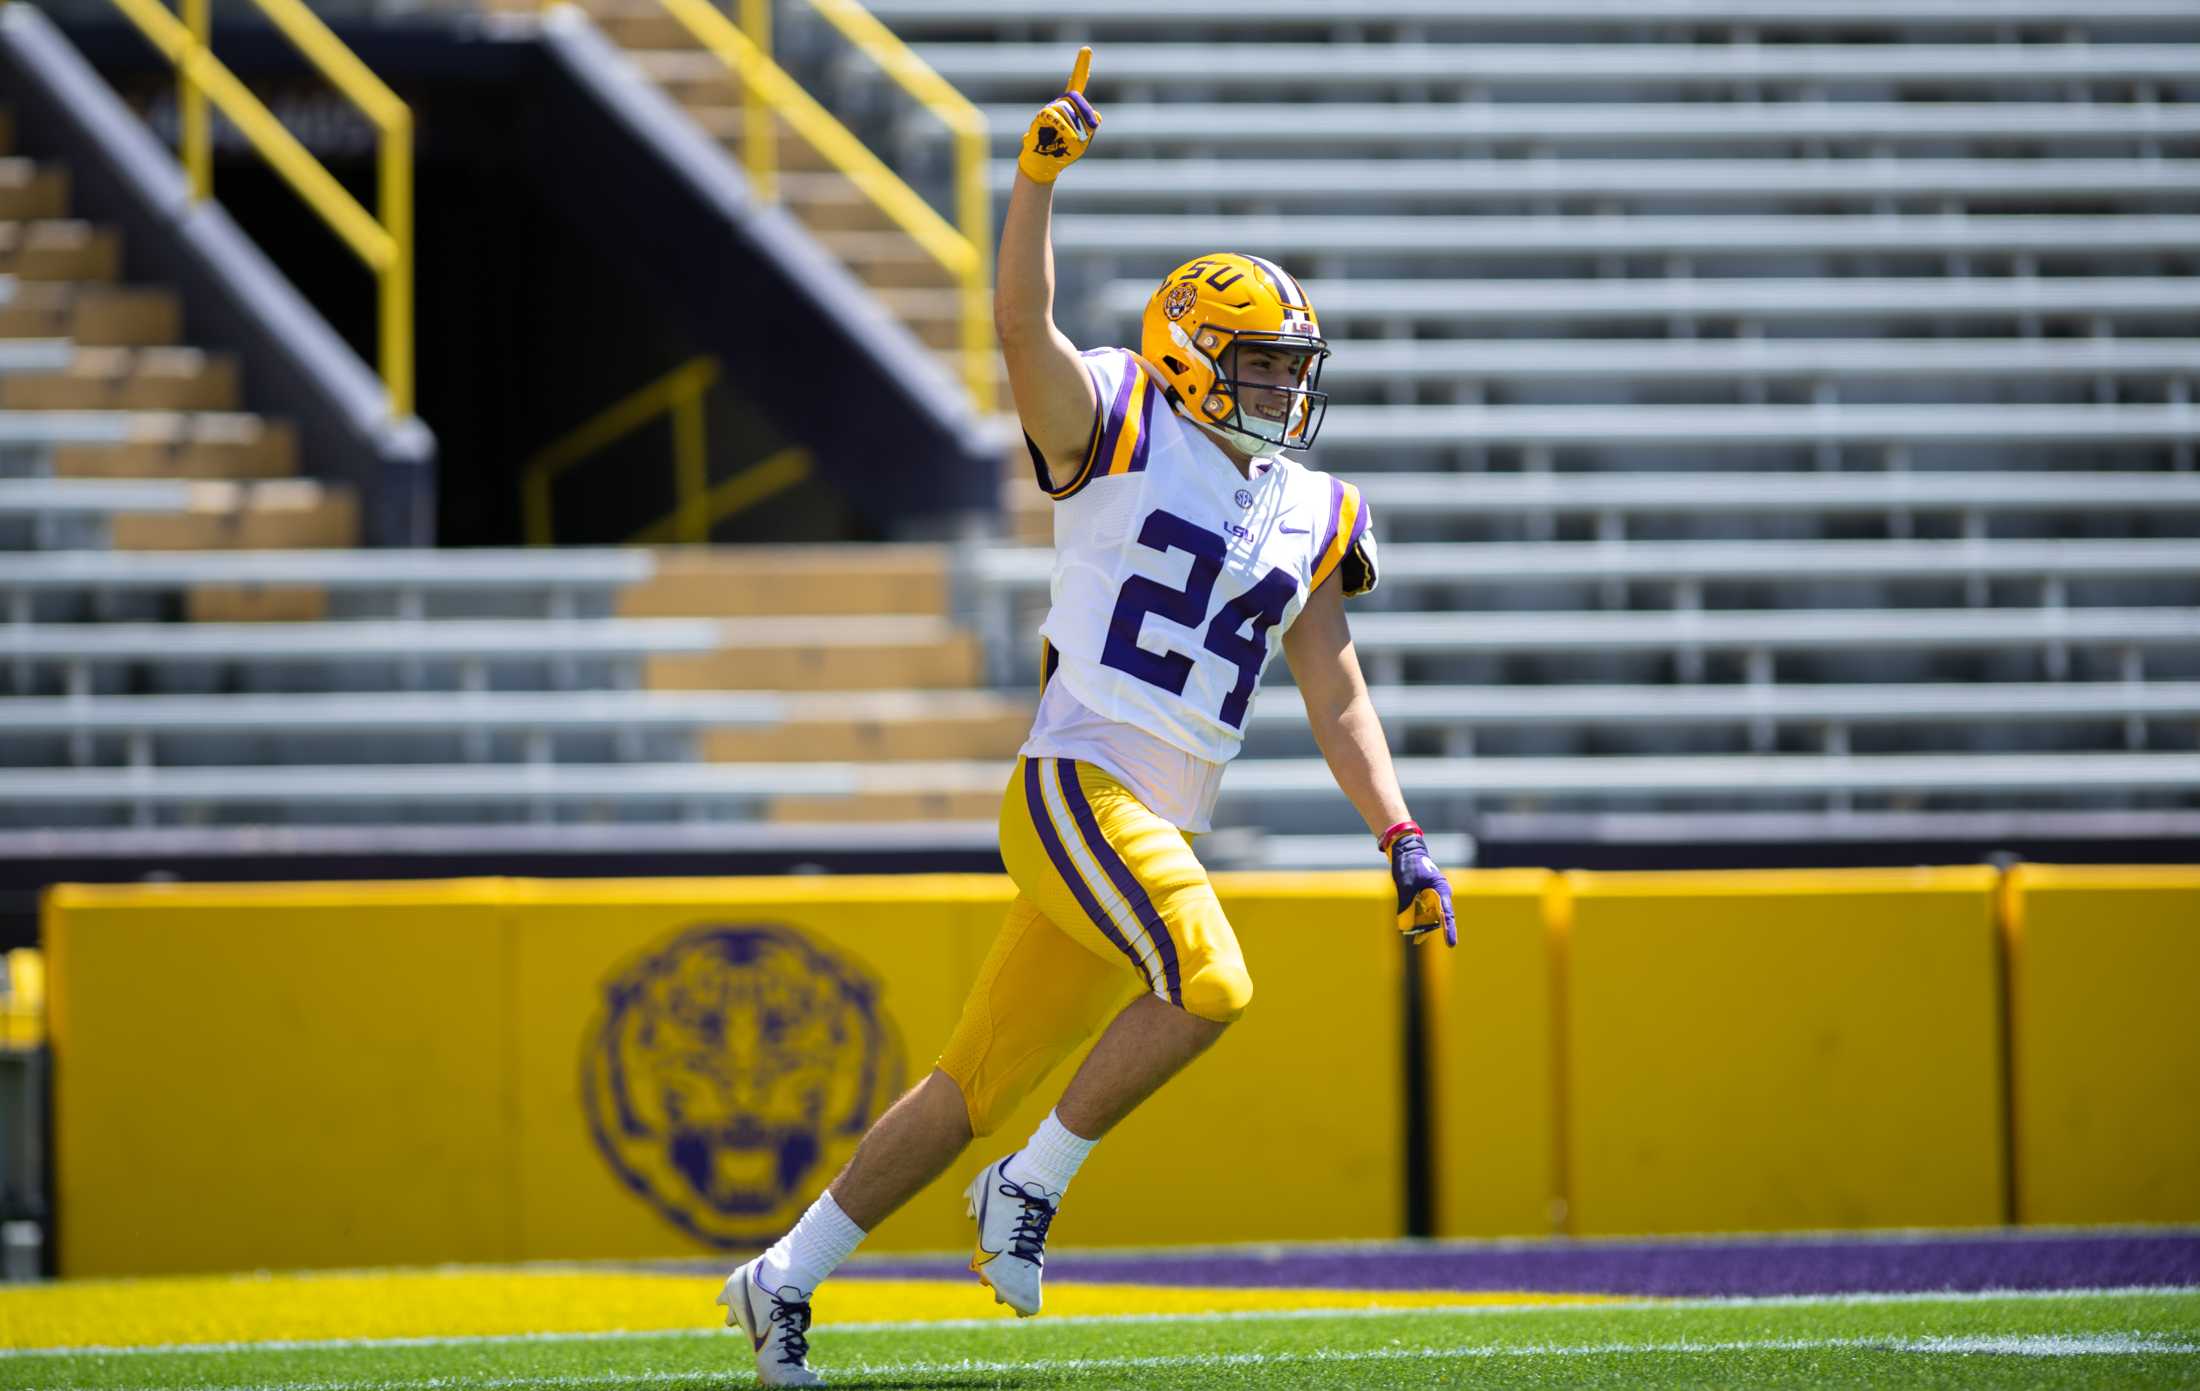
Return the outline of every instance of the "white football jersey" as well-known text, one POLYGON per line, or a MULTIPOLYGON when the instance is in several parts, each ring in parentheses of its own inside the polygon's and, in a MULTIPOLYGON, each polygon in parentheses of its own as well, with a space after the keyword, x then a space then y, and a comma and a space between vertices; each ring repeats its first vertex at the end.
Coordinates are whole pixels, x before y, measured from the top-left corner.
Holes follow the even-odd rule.
POLYGON ((1170 408, 1162 379, 1130 351, 1107 347, 1082 354, 1102 407, 1076 475, 1048 490, 1056 503, 1051 608, 1043 626, 1050 677, 1098 716, 1149 734, 1198 759, 1220 764, 1236 755, 1259 678, 1311 593, 1336 572, 1348 598, 1366 594, 1377 581, 1376 547, 1367 509, 1355 487, 1281 455, 1257 463, 1247 479, 1206 432, 1170 408))

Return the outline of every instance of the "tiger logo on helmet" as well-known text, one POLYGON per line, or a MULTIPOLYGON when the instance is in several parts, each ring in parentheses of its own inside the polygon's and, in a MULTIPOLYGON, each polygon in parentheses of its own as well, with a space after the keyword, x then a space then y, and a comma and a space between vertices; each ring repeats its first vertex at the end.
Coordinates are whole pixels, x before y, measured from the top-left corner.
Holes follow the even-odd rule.
POLYGON ((1217 253, 1195 258, 1170 272, 1150 298, 1143 315, 1140 354, 1166 381, 1168 401, 1186 418, 1251 456, 1263 457, 1285 448, 1310 447, 1326 413, 1327 397, 1319 388, 1321 367, 1330 353, 1308 296, 1298 281, 1274 262, 1243 254, 1217 253))

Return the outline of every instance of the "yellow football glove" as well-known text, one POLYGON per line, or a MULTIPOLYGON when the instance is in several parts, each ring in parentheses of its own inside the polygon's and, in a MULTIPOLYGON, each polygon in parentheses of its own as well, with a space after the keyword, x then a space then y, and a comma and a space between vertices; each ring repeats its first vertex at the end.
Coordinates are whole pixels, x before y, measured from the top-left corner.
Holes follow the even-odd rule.
POLYGON ((1038 112, 1027 131, 1018 159, 1019 169, 1036 183, 1051 184, 1065 167, 1085 154, 1102 120, 1083 94, 1091 62, 1091 48, 1081 47, 1065 92, 1038 112))

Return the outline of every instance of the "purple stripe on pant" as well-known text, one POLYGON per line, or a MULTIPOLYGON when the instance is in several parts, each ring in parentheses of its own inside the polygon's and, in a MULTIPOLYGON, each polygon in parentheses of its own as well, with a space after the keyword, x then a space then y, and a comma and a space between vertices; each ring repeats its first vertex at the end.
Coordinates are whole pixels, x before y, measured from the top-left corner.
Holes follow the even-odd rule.
MULTIPOLYGON (((1057 833, 1047 809, 1041 785, 1039 760, 1027 758, 1025 764, 1025 786, 1030 814, 1043 846, 1059 876, 1067 885, 1081 908, 1110 941, 1129 958, 1149 990, 1154 988, 1153 978, 1139 955, 1119 932, 1093 896, 1057 833)), ((1065 780, 1065 795, 1073 784, 1074 772, 1065 780)))
POLYGON ((1176 950, 1166 925, 1133 872, 1102 836, 1095 817, 1077 779, 1075 761, 1061 758, 1057 763, 1065 799, 1097 861, 1131 907, 1155 943, 1161 957, 1169 1001, 1180 1007, 1184 1004, 1176 950))

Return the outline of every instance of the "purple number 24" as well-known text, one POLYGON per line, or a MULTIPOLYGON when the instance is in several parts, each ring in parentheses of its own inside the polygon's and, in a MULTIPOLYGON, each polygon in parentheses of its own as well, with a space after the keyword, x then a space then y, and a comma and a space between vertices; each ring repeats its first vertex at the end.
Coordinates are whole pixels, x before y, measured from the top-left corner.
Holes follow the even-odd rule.
MULTIPOLYGON (((1196 628, 1207 619, 1207 609, 1226 554, 1222 537, 1163 509, 1147 516, 1139 534, 1139 544, 1156 551, 1183 550, 1192 557, 1189 573, 1181 590, 1136 574, 1125 581, 1112 614, 1102 657, 1103 664, 1180 697, 1193 667, 1193 658, 1177 651, 1154 652, 1139 644, 1145 618, 1150 613, 1186 628, 1196 628)), ((1254 687, 1267 658, 1267 636, 1298 589, 1295 578, 1285 570, 1273 569, 1251 588, 1225 603, 1206 626, 1203 647, 1235 664, 1240 677, 1218 710, 1220 721, 1232 729, 1241 728, 1254 687)))

